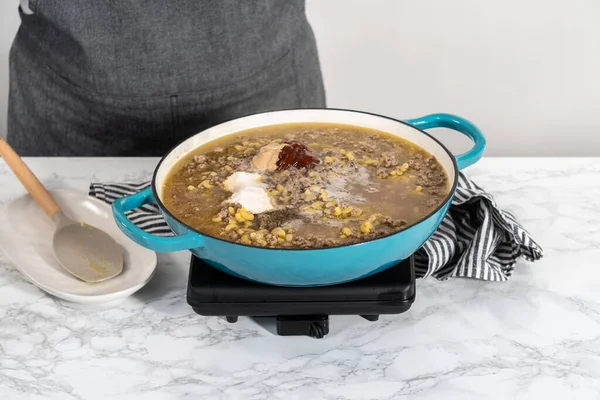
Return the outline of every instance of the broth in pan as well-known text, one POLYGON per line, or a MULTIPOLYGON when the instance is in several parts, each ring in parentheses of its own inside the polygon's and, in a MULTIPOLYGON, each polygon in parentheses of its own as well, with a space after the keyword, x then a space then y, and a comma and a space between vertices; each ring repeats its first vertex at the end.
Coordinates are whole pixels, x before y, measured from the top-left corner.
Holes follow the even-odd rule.
POLYGON ((422 220, 442 204, 450 192, 447 175, 438 161, 423 149, 401 138, 376 130, 349 125, 317 123, 296 123, 269 126, 244 131, 218 139, 198 148, 174 167, 165 181, 162 198, 166 208, 183 223, 202 233, 234 242, 260 247, 301 249, 329 247, 358 243, 395 233, 422 220))

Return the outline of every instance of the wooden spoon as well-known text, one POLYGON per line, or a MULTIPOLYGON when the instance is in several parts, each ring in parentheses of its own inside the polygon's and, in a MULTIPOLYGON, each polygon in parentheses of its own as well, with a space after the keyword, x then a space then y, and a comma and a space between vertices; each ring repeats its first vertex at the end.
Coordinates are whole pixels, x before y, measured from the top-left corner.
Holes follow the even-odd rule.
POLYGON ((123 248, 106 233, 83 222, 76 222, 67 217, 50 194, 9 144, 0 137, 0 154, 35 201, 54 223, 56 228, 53 238, 53 248, 56 257, 65 270, 81 280, 92 283, 104 281, 120 274, 123 269, 123 248))

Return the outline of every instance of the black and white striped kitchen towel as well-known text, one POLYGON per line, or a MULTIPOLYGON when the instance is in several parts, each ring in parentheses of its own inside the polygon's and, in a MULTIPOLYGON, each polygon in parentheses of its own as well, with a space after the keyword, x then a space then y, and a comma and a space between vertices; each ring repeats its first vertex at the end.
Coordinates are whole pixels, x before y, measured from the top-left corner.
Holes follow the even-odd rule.
MULTIPOLYGON (((457 189, 451 206, 448 213, 438 229, 415 255, 416 272, 418 277, 424 278, 431 277, 442 280, 453 277, 463 277, 489 281, 506 281, 511 277, 514 265, 519 258, 523 257, 529 261, 539 260, 543 255, 543 249, 531 238, 529 234, 516 220, 512 214, 499 208, 490 194, 486 192, 460 172, 457 189)), ((127 214, 132 222, 149 233, 161 236, 169 236, 173 234, 155 205, 146 205, 127 214)), ((149 183, 140 184, 122 183, 91 183, 89 195, 110 204, 117 198, 134 193, 147 187, 149 183)))

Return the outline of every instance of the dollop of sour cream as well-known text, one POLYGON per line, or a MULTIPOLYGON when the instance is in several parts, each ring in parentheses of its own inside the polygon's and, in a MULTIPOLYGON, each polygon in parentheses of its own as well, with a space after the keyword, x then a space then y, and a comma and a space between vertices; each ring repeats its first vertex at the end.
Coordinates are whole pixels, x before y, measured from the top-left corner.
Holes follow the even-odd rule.
POLYGON ((262 177, 260 174, 238 171, 229 176, 223 183, 225 189, 233 193, 227 202, 232 203, 238 203, 247 210, 253 214, 257 214, 271 210, 274 208, 270 198, 266 190, 266 185, 261 182, 262 177))

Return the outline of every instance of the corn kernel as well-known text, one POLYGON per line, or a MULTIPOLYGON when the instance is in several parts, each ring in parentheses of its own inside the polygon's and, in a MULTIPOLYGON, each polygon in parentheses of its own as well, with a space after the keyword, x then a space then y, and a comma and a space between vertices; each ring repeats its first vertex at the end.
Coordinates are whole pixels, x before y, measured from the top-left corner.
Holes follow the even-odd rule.
POLYGON ((319 193, 321 189, 319 186, 315 185, 311 185, 310 187, 310 191, 314 192, 315 193, 319 193))
POLYGON ((239 211, 235 214, 235 219, 239 222, 245 222, 245 219, 244 218, 239 211))
POLYGON ((228 210, 229 214, 233 216, 234 214, 235 216, 235 211, 234 207, 230 207, 232 206, 228 207, 228 210))
POLYGON ((311 201, 316 199, 318 195, 310 193, 312 194, 305 194, 305 198, 307 201, 311 201))
POLYGON ((336 201, 330 201, 326 203, 325 207, 327 207, 327 208, 335 206, 337 204, 336 201))
POLYGON ((238 235, 243 235, 246 231, 247 230, 241 228, 236 231, 238 235))
POLYGON ((226 232, 230 232, 236 228, 238 226, 235 224, 230 224, 226 226, 225 229, 226 232))
POLYGON ((227 165, 224 166, 226 167, 224 167, 226 171, 231 172, 233 169, 231 166, 227 165))
POLYGON ((215 216, 212 220, 213 222, 217 222, 217 223, 222 221, 222 218, 218 216, 216 218, 215 216))
POLYGON ((284 189, 283 185, 279 184, 276 185, 276 190, 282 193, 285 191, 285 187, 284 189))
POLYGON ((285 235, 285 241, 287 242, 291 242, 293 239, 293 234, 290 233, 285 235))
POLYGON ((237 151, 241 151, 245 149, 244 148, 242 145, 235 145, 234 147, 237 151))
POLYGON ((375 214, 371 215, 368 219, 368 221, 372 223, 373 222, 381 215, 378 214, 375 214))
POLYGON ((334 158, 330 156, 326 156, 324 159, 324 162, 327 163, 332 163, 334 162, 334 158))
POLYGON ((373 227, 372 223, 368 220, 362 223, 360 229, 362 233, 369 233, 372 231, 373 227))
POLYGON ((348 152, 346 155, 346 157, 349 161, 353 161, 355 158, 354 154, 352 152, 348 152))
POLYGON ((251 241, 248 236, 244 234, 243 236, 242 234, 241 241, 246 244, 251 244, 251 241))
POLYGON ((343 156, 344 155, 346 154, 346 150, 345 149, 341 149, 340 152, 343 156))
POLYGON ((423 189, 422 186, 418 185, 415 190, 417 191, 415 192, 422 192, 423 189))
POLYGON ((323 208, 324 202, 320 201, 316 201, 311 204, 311 207, 318 210, 323 208))
POLYGON ((196 187, 195 187, 191 185, 186 188, 190 191, 192 191, 196 190, 196 187))
POLYGON ((334 216, 338 216, 342 214, 342 209, 338 206, 339 207, 335 207, 334 212, 334 216))
POLYGON ((242 207, 239 212, 243 219, 247 221, 253 221, 254 219, 254 215, 250 212, 246 210, 246 209, 242 207))
POLYGON ((404 163, 400 168, 400 171, 405 172, 409 169, 409 165, 408 163, 404 163))
POLYGON ((350 228, 346 227, 344 227, 341 232, 342 232, 343 235, 347 236, 351 236, 352 234, 352 232, 350 228))
POLYGON ((348 214, 353 211, 354 208, 351 206, 349 206, 347 207, 342 210, 343 215, 344 214, 348 214))
POLYGON ((389 175, 392 176, 397 176, 398 172, 399 171, 393 170, 391 171, 390 171, 389 175))
POLYGON ((210 182, 209 180, 205 180, 200 183, 199 187, 204 187, 202 188, 210 189, 214 187, 210 182))
POLYGON ((286 232, 280 227, 274 229, 270 232, 274 235, 280 238, 285 238, 286 234, 286 232))

